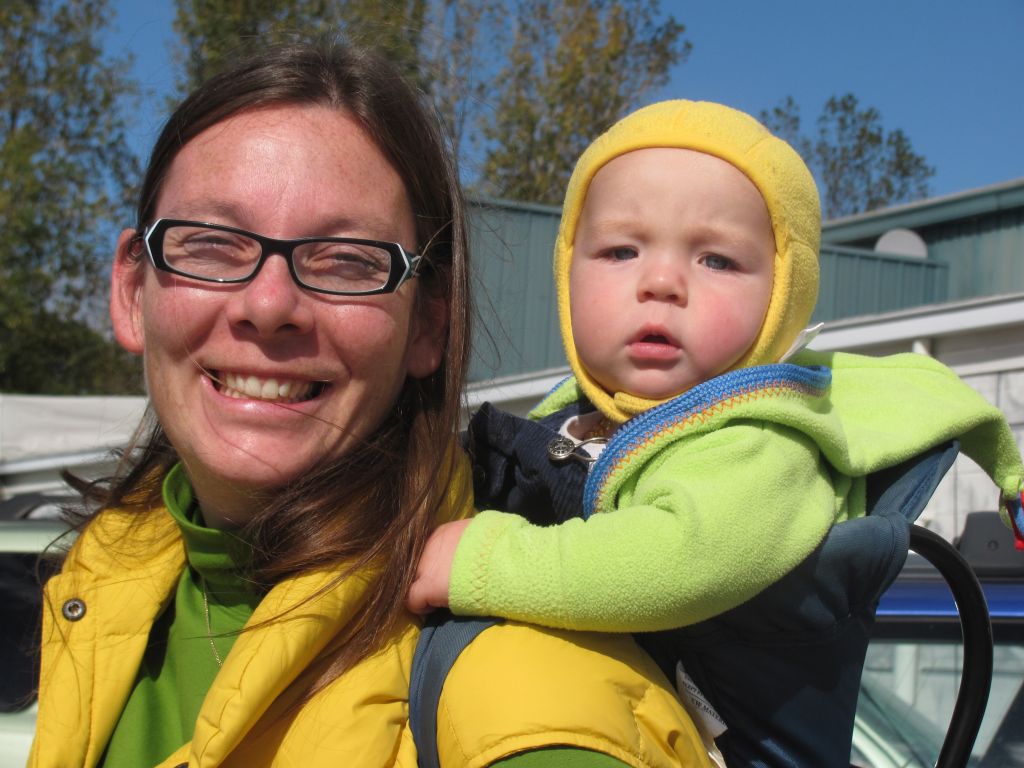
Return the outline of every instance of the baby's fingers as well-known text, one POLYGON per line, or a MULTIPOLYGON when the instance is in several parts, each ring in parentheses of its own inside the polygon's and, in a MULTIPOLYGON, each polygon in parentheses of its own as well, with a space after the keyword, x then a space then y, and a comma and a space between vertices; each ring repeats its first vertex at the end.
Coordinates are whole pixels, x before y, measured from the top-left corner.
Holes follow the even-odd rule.
POLYGON ((409 610, 420 615, 428 613, 436 608, 449 606, 449 589, 451 572, 455 551, 464 530, 469 520, 448 523, 440 526, 428 538, 417 568, 416 576, 407 596, 406 604, 409 610))
POLYGON ((406 605, 411 612, 421 615, 425 615, 437 608, 447 606, 447 590, 445 589, 443 595, 439 595, 437 587, 429 579, 418 577, 411 586, 407 596, 406 605))

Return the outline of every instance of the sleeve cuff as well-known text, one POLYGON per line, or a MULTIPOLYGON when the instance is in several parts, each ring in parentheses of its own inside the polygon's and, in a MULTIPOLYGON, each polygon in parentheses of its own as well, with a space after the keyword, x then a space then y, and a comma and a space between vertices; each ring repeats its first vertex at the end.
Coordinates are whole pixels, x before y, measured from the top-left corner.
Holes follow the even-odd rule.
POLYGON ((527 524, 524 518, 512 514, 488 510, 478 513, 466 528, 455 552, 449 586, 449 608, 456 615, 492 616, 494 608, 487 599, 489 591, 490 562, 494 545, 508 530, 527 524))

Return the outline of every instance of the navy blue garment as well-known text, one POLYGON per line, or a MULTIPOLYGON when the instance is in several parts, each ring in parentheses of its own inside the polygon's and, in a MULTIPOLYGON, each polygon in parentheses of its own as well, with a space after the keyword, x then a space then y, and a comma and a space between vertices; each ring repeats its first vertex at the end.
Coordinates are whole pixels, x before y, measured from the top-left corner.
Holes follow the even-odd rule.
POLYGON ((588 410, 576 404, 536 422, 509 414, 486 403, 471 417, 464 443, 473 467, 475 504, 478 509, 493 509, 518 514, 528 518, 535 525, 552 525, 580 516, 587 471, 585 464, 575 460, 553 462, 548 458, 547 447, 558 434, 558 428, 569 418, 588 410))

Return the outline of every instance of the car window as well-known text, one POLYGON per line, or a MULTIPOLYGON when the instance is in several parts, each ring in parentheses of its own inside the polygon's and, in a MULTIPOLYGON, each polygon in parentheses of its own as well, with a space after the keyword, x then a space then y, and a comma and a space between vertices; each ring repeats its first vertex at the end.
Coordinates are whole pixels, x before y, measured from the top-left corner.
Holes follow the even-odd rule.
MULTIPOLYGON (((960 686, 964 655, 957 607, 944 581, 935 570, 912 554, 903 573, 882 599, 863 672, 851 764, 860 768, 929 767, 935 765, 950 722, 960 686)), ((1024 765, 1024 559, 1009 542, 1002 548, 1010 550, 1001 567, 994 567, 991 556, 978 571, 991 618, 994 643, 993 676, 985 714, 968 763, 973 768, 1003 768, 1024 765)), ((1000 522, 997 531, 1001 536, 1005 529, 1000 522)))
MULTIPOLYGON (((880 762, 869 755, 854 753, 853 763, 866 768, 880 768, 887 765, 932 766, 938 757, 945 731, 949 726, 960 681, 962 654, 959 643, 952 641, 884 642, 872 643, 866 660, 858 709, 858 729, 864 732, 854 744, 883 741, 891 752, 907 762, 880 762)), ((993 682, 985 716, 972 753, 971 766, 1004 766, 1024 765, 1024 645, 1002 643, 995 646, 993 682)))

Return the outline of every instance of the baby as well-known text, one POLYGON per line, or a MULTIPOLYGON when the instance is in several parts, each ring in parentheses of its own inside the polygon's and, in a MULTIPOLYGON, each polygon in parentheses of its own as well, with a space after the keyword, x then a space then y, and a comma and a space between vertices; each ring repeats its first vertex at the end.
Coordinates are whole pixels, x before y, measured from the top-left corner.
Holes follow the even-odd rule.
MULTIPOLYGON (((942 365, 924 356, 908 354, 879 359, 804 351, 783 363, 809 321, 817 295, 820 216, 817 190, 810 173, 795 151, 746 114, 709 102, 669 101, 639 109, 598 138, 581 156, 568 186, 555 252, 554 269, 563 339, 572 374, 533 411, 577 444, 576 456, 609 438, 585 479, 582 508, 560 525, 540 527, 517 515, 493 511, 439 528, 427 546, 408 603, 416 612, 447 605, 457 614, 494 615, 557 627, 607 631, 651 631, 693 624, 741 604, 786 574, 812 552, 834 523, 865 514, 865 477, 953 439, 986 470, 1018 512, 1023 472, 1015 441, 1001 413, 942 365)), ((494 420, 476 418, 473 425, 474 464, 489 466, 487 426, 494 420)), ((570 515, 516 508, 531 519, 560 520, 570 515)), ((489 478, 491 500, 510 497, 489 478)))

